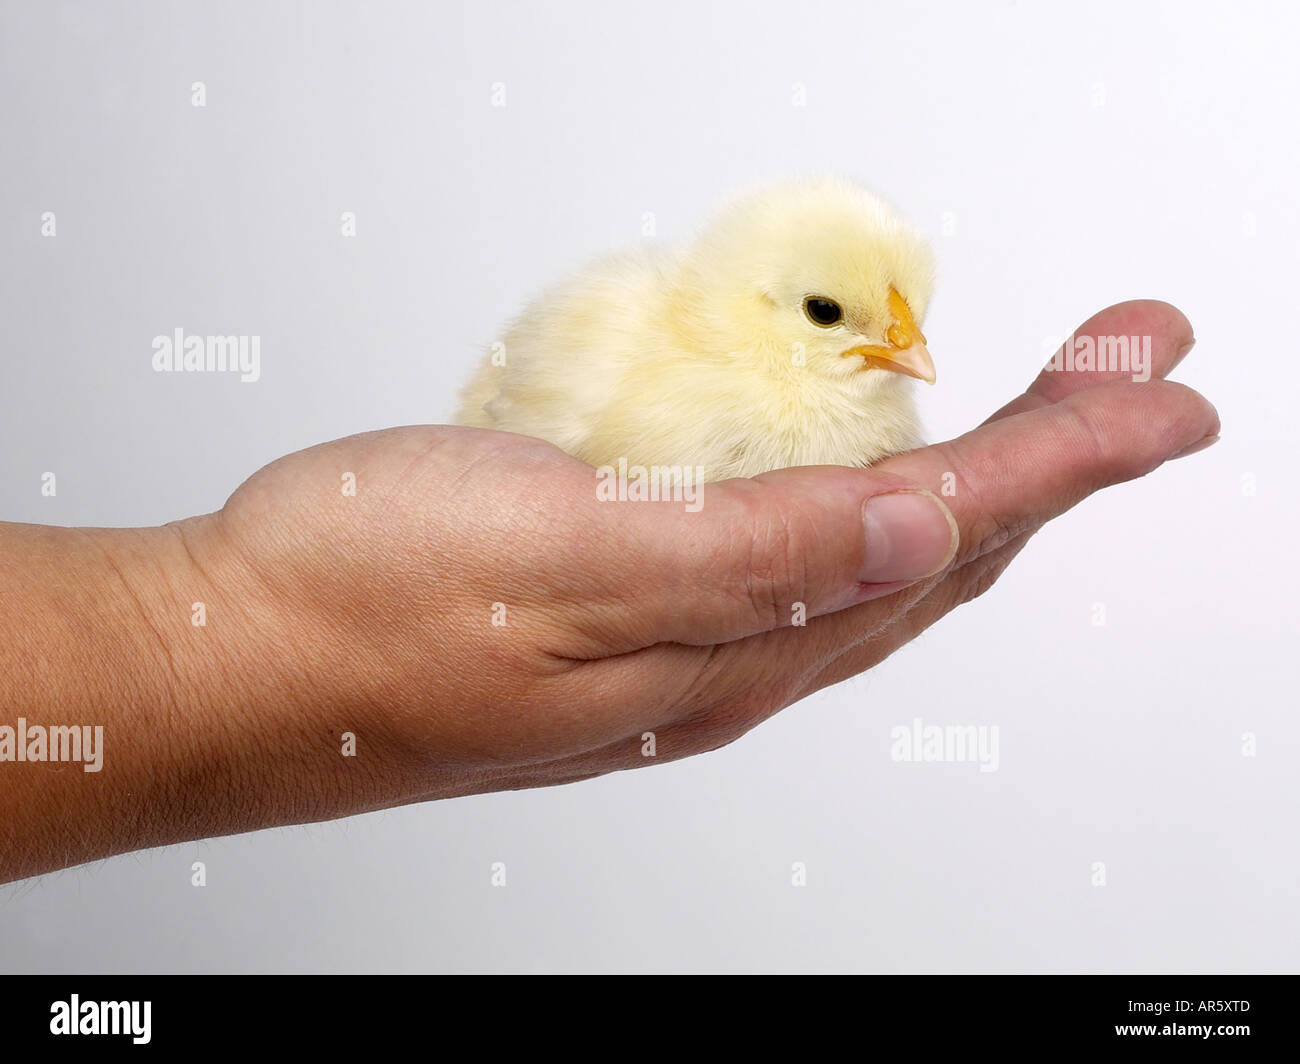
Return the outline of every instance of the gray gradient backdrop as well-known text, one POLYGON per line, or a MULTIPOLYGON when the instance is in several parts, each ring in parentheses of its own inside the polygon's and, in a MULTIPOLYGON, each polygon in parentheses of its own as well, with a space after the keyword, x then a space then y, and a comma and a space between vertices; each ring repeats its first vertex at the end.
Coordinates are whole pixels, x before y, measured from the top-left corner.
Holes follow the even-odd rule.
POLYGON ((922 394, 931 439, 961 432, 1021 390, 1060 339, 1101 305, 1140 295, 1175 301, 1193 318, 1199 346, 1178 374, 1220 406, 1223 443, 1090 501, 1036 538, 991 594, 945 621, 872 673, 800 703, 721 753, 559 789, 478 797, 129 855, 0 889, 0 971, 815 970, 1295 970, 1300 954, 1297 846, 1296 547, 1299 366, 1290 327, 1297 289, 1300 30, 1294 5, 1100 2, 1066 12, 1023 3, 693 3, 649 5, 399 4, 0 3, 0 518, 63 524, 151 524, 216 508, 245 476, 282 453, 361 430, 447 418, 458 386, 505 319, 543 284, 597 252, 640 239, 643 212, 655 213, 659 240, 684 238, 733 190, 767 178, 827 169, 858 177, 886 195, 935 240, 942 276, 927 331, 942 383, 922 394), (262 337, 262 380, 152 373, 151 338, 174 329, 262 337), (1001 770, 891 762, 889 728, 912 719, 1000 726, 1001 770), (340 237, 340 212, 357 212, 358 236, 340 237), (208 887, 189 886, 194 859, 207 862, 208 887), (42 472, 58 473, 58 497, 40 496, 42 472), (507 862, 508 887, 489 885, 493 861, 507 862), (43 211, 57 213, 57 237, 39 235, 43 211), (206 82, 207 107, 190 106, 192 82, 206 82), (1092 862, 1106 862, 1108 885, 1090 885, 1092 862), (807 887, 790 885, 794 861, 808 866, 807 887), (506 108, 490 106, 493 83, 506 83, 506 108), (1241 756, 1245 732, 1258 736, 1258 756, 1241 756))

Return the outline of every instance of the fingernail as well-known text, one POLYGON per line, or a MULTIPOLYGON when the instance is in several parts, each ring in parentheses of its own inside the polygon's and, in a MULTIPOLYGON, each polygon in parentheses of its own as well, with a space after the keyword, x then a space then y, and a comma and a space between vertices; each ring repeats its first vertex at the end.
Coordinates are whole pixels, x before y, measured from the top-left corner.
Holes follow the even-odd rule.
POLYGON ((1177 350, 1174 361, 1175 366, 1183 360, 1195 345, 1196 341, 1194 337, 1177 350))
POLYGON ((1170 461, 1185 457, 1207 449, 1219 441, 1220 437, 1217 435, 1209 435, 1171 456, 1170 461))
POLYGON ((943 569, 955 554, 959 539, 958 526, 947 508, 934 494, 917 490, 880 494, 867 500, 863 512, 866 537, 867 564, 859 580, 865 583, 909 582, 925 578, 943 569))

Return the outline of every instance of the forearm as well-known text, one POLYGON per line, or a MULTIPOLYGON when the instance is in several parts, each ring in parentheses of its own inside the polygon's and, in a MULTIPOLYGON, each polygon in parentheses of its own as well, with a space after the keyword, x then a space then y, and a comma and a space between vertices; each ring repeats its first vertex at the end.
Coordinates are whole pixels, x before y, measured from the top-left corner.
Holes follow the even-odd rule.
POLYGON ((339 735, 330 732, 289 671, 276 665, 278 628, 233 558, 213 546, 214 516, 156 529, 70 529, 0 523, 0 793, 0 882, 135 849, 283 823, 328 817, 371 804, 368 773, 340 753, 339 735))

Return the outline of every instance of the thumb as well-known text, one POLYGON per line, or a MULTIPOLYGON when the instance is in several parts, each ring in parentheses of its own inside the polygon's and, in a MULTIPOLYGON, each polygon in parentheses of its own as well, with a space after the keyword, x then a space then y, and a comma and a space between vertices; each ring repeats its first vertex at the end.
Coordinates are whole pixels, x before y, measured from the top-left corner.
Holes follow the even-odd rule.
POLYGON ((900 477, 869 470, 827 466, 785 469, 754 478, 703 485, 698 513, 670 505, 638 506, 622 533, 633 541, 635 573, 621 572, 617 592, 626 603, 634 589, 639 631, 656 641, 706 645, 739 639, 886 595, 944 569, 954 557, 959 539, 957 523, 937 496, 900 477))

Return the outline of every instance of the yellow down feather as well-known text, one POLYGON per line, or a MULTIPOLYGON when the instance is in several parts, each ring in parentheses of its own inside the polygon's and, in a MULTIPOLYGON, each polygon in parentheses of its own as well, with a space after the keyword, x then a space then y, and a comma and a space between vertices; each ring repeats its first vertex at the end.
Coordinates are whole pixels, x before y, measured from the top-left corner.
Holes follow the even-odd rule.
POLYGON ((885 345, 891 324, 890 288, 903 297, 918 327, 925 317, 933 286, 932 256, 921 237, 876 196, 842 179, 823 178, 777 184, 746 195, 726 207, 692 243, 678 249, 638 248, 604 258, 544 292, 511 323, 495 361, 490 356, 463 391, 457 423, 536 436, 593 465, 613 465, 622 457, 631 465, 703 467, 705 481, 752 475, 782 467, 818 464, 865 465, 922 443, 911 378, 845 352, 866 345, 885 345), (832 300, 842 309, 842 320, 829 328, 810 319, 808 298, 832 300))

